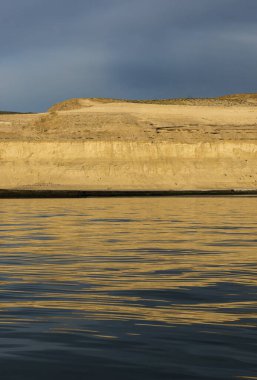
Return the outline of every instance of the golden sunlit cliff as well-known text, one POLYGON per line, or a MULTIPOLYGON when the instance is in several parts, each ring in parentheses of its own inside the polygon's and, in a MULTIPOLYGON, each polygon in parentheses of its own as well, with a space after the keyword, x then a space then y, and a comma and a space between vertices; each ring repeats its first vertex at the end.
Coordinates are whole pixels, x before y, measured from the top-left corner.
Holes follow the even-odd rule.
POLYGON ((227 96, 213 99, 175 99, 144 101, 133 101, 102 99, 73 99, 62 102, 50 108, 47 113, 35 114, 0 114, 0 162, 1 168, 0 189, 5 190, 86 190, 131 191, 136 190, 151 191, 252 190, 257 190, 257 94, 244 94, 227 96))

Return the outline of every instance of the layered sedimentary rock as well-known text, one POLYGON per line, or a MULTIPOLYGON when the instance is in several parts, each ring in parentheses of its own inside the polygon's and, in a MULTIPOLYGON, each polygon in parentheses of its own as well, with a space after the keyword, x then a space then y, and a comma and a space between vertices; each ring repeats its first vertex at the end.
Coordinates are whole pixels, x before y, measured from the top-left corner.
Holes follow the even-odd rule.
POLYGON ((61 106, 46 114, 32 115, 0 115, 0 190, 58 190, 157 191, 248 190, 257 190, 257 113, 255 105, 210 106, 119 103, 93 100, 80 100, 79 105, 75 102, 65 109, 61 106))
POLYGON ((228 142, 196 143, 174 143, 165 141, 156 143, 146 142, 116 142, 96 141, 92 142, 0 142, 1 177, 0 182, 0 189, 48 189, 56 190, 60 189, 93 190, 194 190, 257 189, 257 143, 228 142))

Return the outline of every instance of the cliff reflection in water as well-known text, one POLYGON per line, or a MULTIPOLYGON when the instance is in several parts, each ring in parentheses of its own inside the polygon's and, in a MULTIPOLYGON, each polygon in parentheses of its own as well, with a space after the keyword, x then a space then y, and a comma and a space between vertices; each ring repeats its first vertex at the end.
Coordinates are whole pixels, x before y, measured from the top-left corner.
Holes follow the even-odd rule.
POLYGON ((184 379, 212 379, 251 378, 256 371, 257 336, 256 332, 257 312, 257 221, 256 214, 257 198, 183 198, 153 198, 0 200, 0 338, 0 363, 4 378, 27 379, 51 377, 61 373, 64 379, 86 375, 96 378, 109 375, 114 378, 153 379, 165 378, 184 379))

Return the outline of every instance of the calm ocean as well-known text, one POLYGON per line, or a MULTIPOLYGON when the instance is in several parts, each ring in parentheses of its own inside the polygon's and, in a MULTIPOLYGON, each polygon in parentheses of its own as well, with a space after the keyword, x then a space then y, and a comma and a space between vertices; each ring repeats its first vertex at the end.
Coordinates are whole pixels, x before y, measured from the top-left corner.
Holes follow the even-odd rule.
POLYGON ((138 198, 37 199, 0 199, 0 380, 104 379, 135 380, 183 379, 187 380, 230 379, 257 379, 257 197, 171 197, 155 198, 138 198))

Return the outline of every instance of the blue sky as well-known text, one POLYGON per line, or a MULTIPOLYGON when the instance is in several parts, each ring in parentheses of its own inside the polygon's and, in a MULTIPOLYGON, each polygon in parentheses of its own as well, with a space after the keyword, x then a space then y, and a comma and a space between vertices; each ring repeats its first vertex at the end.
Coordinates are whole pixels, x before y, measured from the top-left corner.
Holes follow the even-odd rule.
POLYGON ((44 111, 52 104, 67 98, 81 97, 154 98, 216 96, 229 93, 257 92, 257 0, 69 0, 0 0, 0 109, 23 111, 44 111))

